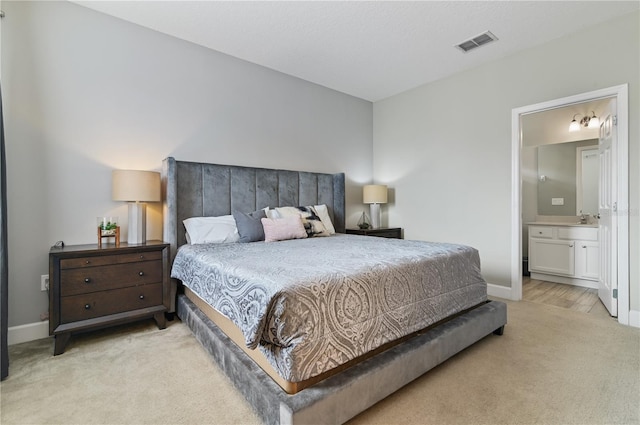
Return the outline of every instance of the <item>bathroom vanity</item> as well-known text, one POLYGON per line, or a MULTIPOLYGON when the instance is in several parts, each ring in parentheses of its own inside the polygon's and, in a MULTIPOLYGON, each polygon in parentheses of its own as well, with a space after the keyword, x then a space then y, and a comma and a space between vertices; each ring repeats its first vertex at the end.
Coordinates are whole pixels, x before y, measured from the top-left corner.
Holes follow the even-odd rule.
POLYGON ((529 270, 531 274, 531 278, 592 288, 598 288, 598 282, 600 262, 598 232, 598 224, 545 223, 544 222, 529 223, 529 270))

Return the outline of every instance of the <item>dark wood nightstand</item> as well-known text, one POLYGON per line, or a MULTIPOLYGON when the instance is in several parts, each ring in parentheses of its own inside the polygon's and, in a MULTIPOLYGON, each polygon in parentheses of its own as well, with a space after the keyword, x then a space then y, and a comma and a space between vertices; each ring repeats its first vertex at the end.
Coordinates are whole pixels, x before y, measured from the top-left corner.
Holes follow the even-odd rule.
POLYGON ((402 228, 389 228, 367 229, 359 229, 349 228, 345 230, 347 234, 352 234, 368 236, 375 236, 380 237, 391 238, 402 239, 402 228))
POLYGON ((96 245, 76 245, 51 248, 49 255, 49 264, 50 288, 49 293, 50 315, 49 330, 51 335, 55 335, 54 355, 62 354, 72 332, 90 330, 146 318, 154 318, 159 328, 163 330, 166 326, 165 313, 170 306, 169 251, 169 244, 159 241, 149 241, 145 244, 130 245, 122 242, 119 247, 103 244, 101 249, 96 245))

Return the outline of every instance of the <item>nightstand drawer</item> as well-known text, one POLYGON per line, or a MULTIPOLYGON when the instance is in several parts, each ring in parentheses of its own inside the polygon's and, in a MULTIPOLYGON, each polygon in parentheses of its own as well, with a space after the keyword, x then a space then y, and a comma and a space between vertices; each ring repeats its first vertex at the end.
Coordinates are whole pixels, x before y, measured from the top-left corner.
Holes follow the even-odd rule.
POLYGON ((137 286, 120 289, 66 297, 61 298, 60 302, 61 306, 61 324, 84 320, 158 305, 162 305, 163 291, 162 283, 156 283, 147 285, 137 286))
POLYGON ((400 237, 400 231, 395 229, 390 229, 386 230, 379 230, 375 232, 369 233, 368 236, 372 236, 388 238, 395 238, 399 239, 400 237))
POLYGON ((162 252, 158 251, 153 251, 149 252, 145 252, 124 254, 104 256, 91 256, 78 258, 60 259, 60 268, 65 269, 80 268, 127 263, 154 260, 162 260, 162 252))
POLYGON ((127 287, 151 283, 162 282, 163 278, 162 260, 148 261, 91 267, 61 270, 61 278, 60 293, 63 297, 72 295, 83 294, 100 291, 127 287))

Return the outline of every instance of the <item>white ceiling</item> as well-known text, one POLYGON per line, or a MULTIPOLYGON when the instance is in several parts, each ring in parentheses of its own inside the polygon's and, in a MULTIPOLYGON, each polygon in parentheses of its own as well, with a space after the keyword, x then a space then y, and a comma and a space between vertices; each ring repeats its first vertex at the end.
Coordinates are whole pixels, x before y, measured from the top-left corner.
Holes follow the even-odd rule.
POLYGON ((332 1, 141 1, 73 1, 81 5, 314 83, 370 101, 377 101, 418 86, 546 42, 640 8, 640 1, 424 1, 420 2, 332 1), (464 54, 452 46, 488 30, 500 40, 464 54))

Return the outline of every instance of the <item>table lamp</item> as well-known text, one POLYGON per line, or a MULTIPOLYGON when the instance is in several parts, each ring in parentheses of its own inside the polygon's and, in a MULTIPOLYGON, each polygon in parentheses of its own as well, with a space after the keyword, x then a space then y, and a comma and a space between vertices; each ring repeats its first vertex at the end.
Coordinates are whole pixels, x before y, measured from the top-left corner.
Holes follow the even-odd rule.
POLYGON ((116 201, 124 201, 128 202, 128 237, 127 242, 130 244, 140 244, 146 242, 146 206, 145 202, 158 202, 161 200, 160 187, 160 173, 151 171, 127 170, 113 170, 112 175, 112 199, 116 201))
POLYGON ((370 205, 371 224, 373 229, 378 229, 381 225, 381 213, 380 204, 387 203, 387 185, 365 185, 363 189, 363 202, 370 205))

